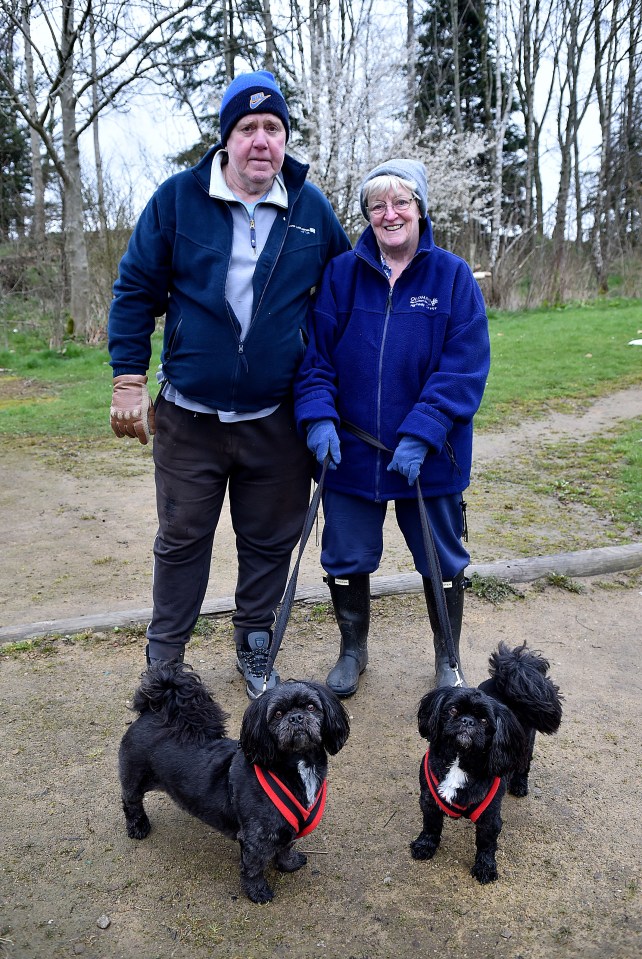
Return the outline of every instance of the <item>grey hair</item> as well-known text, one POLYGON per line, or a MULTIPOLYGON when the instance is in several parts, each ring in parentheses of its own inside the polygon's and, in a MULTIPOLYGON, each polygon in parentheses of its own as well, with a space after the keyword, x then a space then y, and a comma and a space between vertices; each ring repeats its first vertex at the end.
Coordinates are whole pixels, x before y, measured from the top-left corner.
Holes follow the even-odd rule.
POLYGON ((398 190, 402 188, 410 192, 413 198, 418 200, 417 185, 415 181, 397 176, 392 174, 381 174, 367 181, 363 187, 361 200, 363 204, 367 209, 371 198, 383 196, 389 192, 398 190))

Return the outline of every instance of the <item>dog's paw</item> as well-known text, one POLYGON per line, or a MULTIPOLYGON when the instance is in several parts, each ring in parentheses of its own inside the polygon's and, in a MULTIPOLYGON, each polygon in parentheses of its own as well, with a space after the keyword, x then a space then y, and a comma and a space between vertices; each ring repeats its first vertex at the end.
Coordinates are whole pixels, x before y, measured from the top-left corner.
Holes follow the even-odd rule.
POLYGON ((416 860, 427 860, 432 859, 439 845, 439 841, 422 833, 410 844, 411 856, 416 860))
POLYGON ((243 888, 245 893, 251 901, 257 904, 265 904, 271 901, 274 897, 274 893, 264 879, 263 880, 251 883, 245 883, 243 888))
POLYGON ((289 849, 275 856, 274 864, 279 871, 288 873, 296 871, 306 865, 307 859, 306 855, 293 849, 289 849))
POLYGON ((487 884, 498 880, 498 873, 496 864, 494 860, 487 857, 478 857, 471 870, 471 875, 481 884, 487 884))
POLYGON ((144 814, 134 820, 127 820, 127 833, 130 838, 140 840, 145 839, 149 834, 151 830, 151 824, 146 814, 144 814))
POLYGON ((527 796, 529 791, 528 784, 528 776, 521 774, 514 774, 511 778, 508 785, 508 790, 511 795, 520 798, 527 796))

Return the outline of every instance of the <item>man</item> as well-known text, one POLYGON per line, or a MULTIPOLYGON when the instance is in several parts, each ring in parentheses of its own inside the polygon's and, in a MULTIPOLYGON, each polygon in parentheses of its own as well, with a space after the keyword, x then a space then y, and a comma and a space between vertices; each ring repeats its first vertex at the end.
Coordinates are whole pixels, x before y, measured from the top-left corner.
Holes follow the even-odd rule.
MULTIPOLYGON (((221 140, 195 167, 172 176, 158 188, 140 217, 120 266, 109 321, 109 347, 114 377, 111 422, 115 435, 137 437, 144 444, 153 433, 156 490, 159 527, 154 546, 153 616, 147 630, 147 662, 181 659, 201 609, 208 582, 214 536, 228 483, 231 517, 237 544, 238 575, 233 619, 238 669, 243 673, 250 699, 261 694, 275 611, 286 584, 292 550, 299 539, 310 491, 310 457, 294 426, 291 392, 293 378, 303 355, 307 315, 312 291, 329 260, 351 246, 326 197, 305 179, 308 168, 284 153, 290 130, 288 108, 271 73, 260 71, 238 76, 228 87, 220 107, 221 140), (146 382, 156 317, 166 314, 159 380, 162 386, 154 409, 150 402, 146 382)), ((279 682, 278 672, 272 671, 267 688, 279 682)))

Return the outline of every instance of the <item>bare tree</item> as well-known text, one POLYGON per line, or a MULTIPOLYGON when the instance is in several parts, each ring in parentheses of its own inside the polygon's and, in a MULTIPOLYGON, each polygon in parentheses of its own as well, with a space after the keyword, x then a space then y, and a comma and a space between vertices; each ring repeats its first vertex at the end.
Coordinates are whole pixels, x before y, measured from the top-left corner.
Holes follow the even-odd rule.
POLYGON ((549 69, 547 78, 544 68, 549 54, 554 64, 558 49, 551 50, 551 36, 554 29, 556 2, 542 2, 538 0, 524 0, 523 32, 516 77, 516 89, 524 117, 524 127, 526 142, 525 188, 526 198, 524 228, 527 233, 534 227, 535 233, 541 238, 544 233, 544 200, 542 180, 540 150, 541 134, 547 119, 555 85, 555 69, 549 69), (541 105, 538 112, 536 101, 536 85, 539 89, 541 105))
MULTIPOLYGON (((599 2, 595 0, 594 38, 595 60, 595 84, 601 133, 601 141, 593 207, 593 222, 591 248, 593 265, 600 292, 608 292, 608 273, 615 240, 613 234, 617 228, 615 218, 607 215, 607 209, 611 214, 619 204, 619 199, 612 198, 611 172, 613 167, 613 151, 617 111, 625 110, 625 103, 617 97, 622 63, 627 61, 627 50, 635 49, 640 36, 642 18, 631 19, 633 4, 628 0, 613 0, 608 10, 602 11, 599 2), (628 32, 623 29, 628 24, 628 32)), ((626 92, 628 85, 624 82, 623 87, 626 92)))
MULTIPOLYGON (((31 236, 35 243, 41 246, 44 242, 46 225, 45 218, 45 188, 41 154, 41 140, 33 124, 30 124, 31 167, 32 175, 33 208, 31 224, 31 236)), ((26 108, 30 116, 35 119, 37 115, 37 105, 35 92, 34 66, 30 30, 30 5, 28 0, 21 0, 21 7, 20 11, 22 32, 26 39, 24 46, 25 83, 27 94, 26 108)))
POLYGON ((500 43, 500 38, 507 35, 506 25, 509 12, 502 4, 500 0, 494 0, 494 22, 497 47, 495 65, 495 114, 493 128, 494 141, 492 147, 493 158, 491 235, 489 255, 489 263, 491 271, 495 271, 498 261, 503 230, 502 213, 503 189, 503 152, 507 128, 512 113, 515 81, 524 21, 524 0, 519 0, 514 22, 514 42, 512 51, 505 55, 500 43))
POLYGON ((561 20, 559 26, 559 48, 556 64, 559 97, 557 113, 557 137, 560 154, 560 170, 555 213, 555 221, 552 234, 553 248, 552 295, 556 298, 560 298, 563 281, 566 233, 574 156, 574 147, 577 143, 582 123, 590 104, 595 83, 595 71, 590 71, 590 79, 585 82, 587 50, 589 51, 594 29, 594 12, 591 6, 593 0, 561 0, 561 20))
POLYGON ((406 18, 407 22, 406 41, 408 62, 407 67, 407 109, 409 133, 413 136, 416 131, 415 113, 417 92, 417 63, 415 17, 414 0, 406 0, 406 18))
POLYGON ((39 138, 60 179, 63 193, 63 221, 71 319, 79 336, 91 332, 88 259, 84 228, 81 166, 79 141, 100 113, 121 103, 133 85, 154 73, 157 67, 156 57, 162 52, 160 28, 171 23, 194 4, 187 0, 178 5, 151 0, 137 6, 134 16, 129 16, 127 7, 116 0, 61 0, 57 6, 42 0, 25 1, 19 12, 11 0, 0 0, 0 8, 8 24, 19 30, 34 67, 26 98, 12 76, 0 67, 0 79, 15 107, 39 138), (92 68, 85 55, 91 47, 88 35, 92 13, 101 30, 100 61, 92 68), (51 131, 51 120, 60 119, 61 141, 51 131))

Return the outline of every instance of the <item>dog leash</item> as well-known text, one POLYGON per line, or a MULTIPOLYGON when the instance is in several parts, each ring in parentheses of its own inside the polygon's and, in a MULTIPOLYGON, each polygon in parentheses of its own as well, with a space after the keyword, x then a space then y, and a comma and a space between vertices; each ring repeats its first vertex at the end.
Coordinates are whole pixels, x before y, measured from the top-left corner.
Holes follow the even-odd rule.
MULTIPOLYGON (((455 653, 451 626, 447 611, 447 607, 442 575, 433 535, 421 490, 419 478, 417 478, 415 485, 424 545, 428 561, 440 628, 442 643, 449 658, 449 665, 456 677, 455 687, 464 685, 459 669, 458 663, 455 653)), ((341 423, 344 429, 370 445, 382 451, 392 454, 393 450, 389 449, 383 443, 363 429, 343 419, 341 423)))
POLYGON ((298 555, 282 600, 276 621, 266 663, 263 686, 263 692, 266 691, 271 671, 273 666, 283 638, 294 600, 299 569, 303 553, 318 512, 324 480, 330 460, 329 452, 324 460, 316 489, 308 508, 304 522, 299 546, 298 555))

